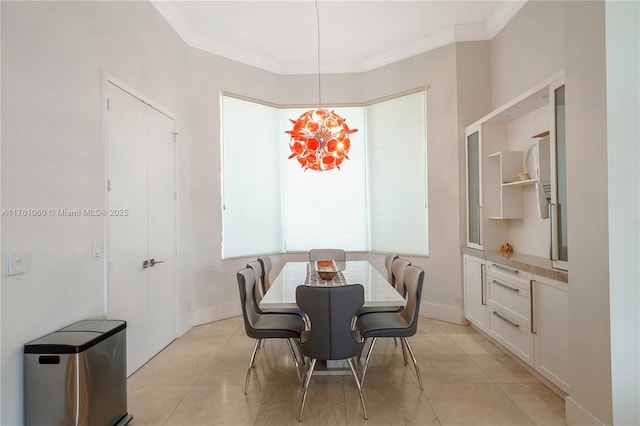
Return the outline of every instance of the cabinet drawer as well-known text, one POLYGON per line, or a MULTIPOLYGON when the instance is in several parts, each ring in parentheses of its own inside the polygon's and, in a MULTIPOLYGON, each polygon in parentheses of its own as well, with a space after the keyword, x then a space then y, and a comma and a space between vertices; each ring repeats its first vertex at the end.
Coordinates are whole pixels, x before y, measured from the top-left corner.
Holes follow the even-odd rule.
POLYGON ((487 276, 488 288, 488 303, 494 306, 501 308, 512 316, 516 316, 519 322, 526 321, 526 326, 530 326, 531 315, 530 282, 526 281, 526 286, 522 283, 511 280, 504 279, 504 277, 497 276, 492 274, 487 276))
POLYGON ((521 270, 504 265, 494 262, 487 261, 487 273, 494 274, 501 276, 508 280, 513 279, 522 282, 528 283, 529 280, 532 279, 532 274, 526 271, 521 270))
POLYGON ((489 306, 490 313, 489 324, 490 329, 489 333, 493 338, 528 364, 533 366, 533 345, 534 341, 533 336, 529 331, 528 325, 524 324, 519 320, 508 313, 495 306, 489 306))

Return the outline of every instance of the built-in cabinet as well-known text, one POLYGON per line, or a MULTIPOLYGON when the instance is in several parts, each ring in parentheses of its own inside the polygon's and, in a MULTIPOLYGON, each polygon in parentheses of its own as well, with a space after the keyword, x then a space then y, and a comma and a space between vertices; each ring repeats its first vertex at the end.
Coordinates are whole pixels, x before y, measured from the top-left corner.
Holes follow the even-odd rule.
POLYGON ((558 281, 518 268, 511 267, 493 259, 463 254, 465 309, 465 318, 478 329, 528 365, 563 391, 568 393, 569 351, 568 292, 567 283, 558 281))
POLYGON ((565 392, 569 391, 568 374, 569 364, 568 353, 568 263, 564 80, 561 73, 543 82, 469 126, 465 129, 467 225, 467 248, 463 249, 463 262, 465 317, 475 327, 565 392), (500 247, 507 242, 513 243, 512 238, 532 252, 517 252, 521 248, 515 245, 516 254, 525 262, 506 259, 499 254, 500 247))
MULTIPOLYGON (((536 219, 549 219, 549 226, 545 226, 548 242, 539 241, 536 247, 552 244, 552 248, 544 253, 531 253, 540 256, 545 255, 554 260, 554 267, 568 269, 567 242, 567 224, 564 113, 564 81, 560 74, 536 86, 514 100, 484 117, 466 128, 465 137, 466 147, 467 247, 482 250, 498 250, 500 246, 510 240, 510 220, 525 220, 524 191, 528 188, 535 188, 537 207, 536 219), (526 143, 522 135, 513 131, 514 124, 528 121, 532 132, 525 137, 531 142, 525 149, 510 149, 515 145, 526 143)), ((518 227, 524 226, 520 221, 518 227)))
POLYGON ((463 255, 463 271, 465 286, 464 298, 465 310, 465 317, 478 328, 485 331, 487 327, 487 313, 486 298, 485 275, 485 261, 471 256, 463 255))

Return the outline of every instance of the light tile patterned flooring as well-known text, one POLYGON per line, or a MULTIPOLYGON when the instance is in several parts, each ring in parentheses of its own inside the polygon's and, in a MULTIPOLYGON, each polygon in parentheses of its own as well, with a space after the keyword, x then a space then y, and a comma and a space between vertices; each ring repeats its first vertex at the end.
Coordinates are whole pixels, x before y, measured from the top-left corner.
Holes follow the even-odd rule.
MULTIPOLYGON (((369 420, 364 420, 352 376, 316 376, 312 378, 303 421, 308 425, 564 425, 564 401, 471 327, 420 318, 418 333, 410 339, 422 374, 424 391, 420 391, 412 364, 404 366, 400 347, 394 346, 393 339, 378 339, 372 356, 364 390, 369 420)), ((248 394, 243 393, 246 369, 254 341, 246 336, 241 316, 229 319, 197 326, 171 344, 128 379, 128 410, 134 418, 131 425, 297 425, 297 415, 301 396, 294 365, 284 340, 271 340, 259 351, 248 394)))

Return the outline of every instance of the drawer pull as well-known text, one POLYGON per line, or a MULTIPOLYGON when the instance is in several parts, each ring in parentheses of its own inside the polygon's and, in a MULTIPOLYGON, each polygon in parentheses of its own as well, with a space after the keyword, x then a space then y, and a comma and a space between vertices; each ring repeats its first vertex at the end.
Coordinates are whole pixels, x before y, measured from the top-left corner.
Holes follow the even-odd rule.
POLYGON ((511 325, 516 328, 519 328, 520 326, 518 323, 514 322, 511 320, 498 313, 497 311, 493 311, 493 315, 494 315, 511 325))
POLYGON ((502 282, 496 280, 492 280, 493 283, 514 292, 520 292, 520 289, 515 287, 513 287, 502 282))
POLYGON ((484 270, 485 266, 486 265, 482 264, 480 265, 481 269, 481 303, 482 305, 486 305, 486 298, 485 293, 486 295, 485 286, 485 275, 484 270))
POLYGON ((492 265, 494 268, 501 269, 501 270, 516 274, 519 274, 519 270, 502 265, 494 263, 492 265))
POLYGON ((531 334, 537 334, 537 332, 535 328, 534 327, 534 320, 536 313, 535 314, 534 303, 534 294, 535 280, 530 280, 530 330, 531 334))

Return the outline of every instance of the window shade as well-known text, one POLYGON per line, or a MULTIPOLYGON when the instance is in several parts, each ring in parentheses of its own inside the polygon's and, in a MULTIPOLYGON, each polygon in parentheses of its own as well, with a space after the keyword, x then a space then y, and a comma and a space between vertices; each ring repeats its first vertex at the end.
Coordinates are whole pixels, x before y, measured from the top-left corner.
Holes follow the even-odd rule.
POLYGON ((367 160, 368 164, 369 222, 372 251, 389 252, 418 255, 428 255, 427 165, 426 120, 426 93, 422 91, 416 93, 373 104, 366 107, 367 160))
POLYGON ((280 161, 279 109, 227 96, 223 96, 221 108, 222 114, 221 126, 222 152, 222 230, 223 234, 222 257, 226 258, 278 252, 282 252, 282 225, 280 161))
POLYGON ((286 160, 290 152, 288 147, 289 137, 283 133, 291 128, 290 118, 294 119, 309 109, 282 109, 281 114, 281 128, 280 132, 283 136, 281 159, 283 159, 283 199, 285 251, 306 251, 312 248, 333 247, 351 251, 367 251, 369 247, 366 208, 366 162, 364 118, 363 107, 348 107, 344 108, 330 108, 345 119, 348 127, 359 131, 351 135, 351 147, 348 160, 344 161, 340 168, 322 172, 312 171, 304 171, 295 159, 286 160))

